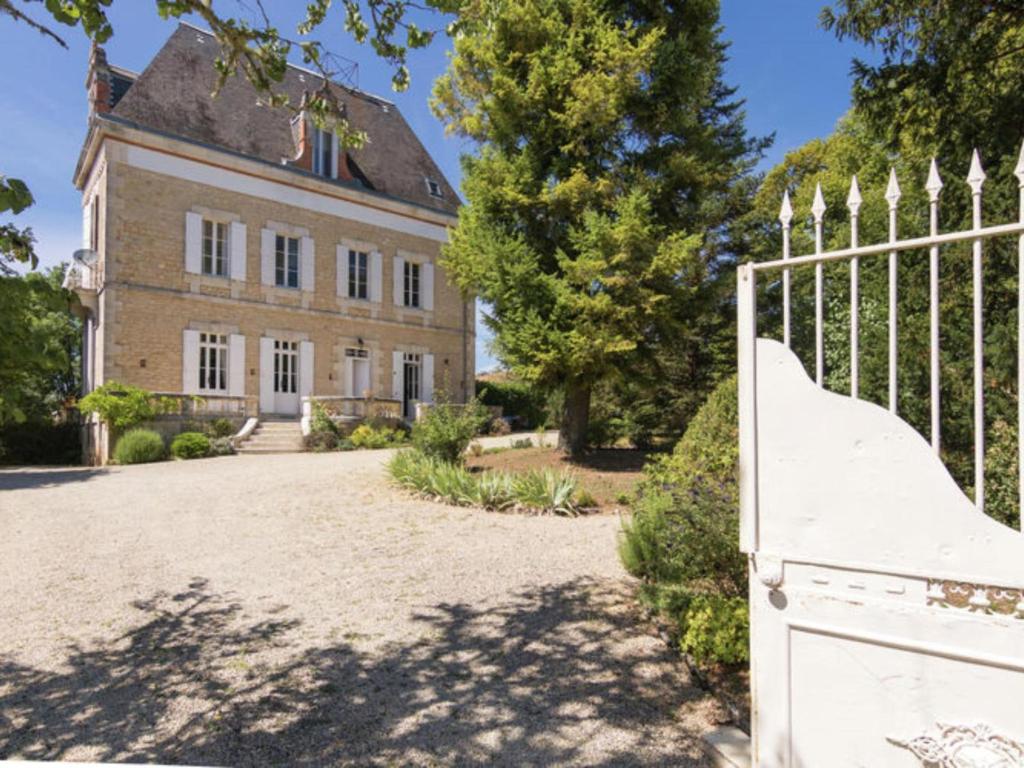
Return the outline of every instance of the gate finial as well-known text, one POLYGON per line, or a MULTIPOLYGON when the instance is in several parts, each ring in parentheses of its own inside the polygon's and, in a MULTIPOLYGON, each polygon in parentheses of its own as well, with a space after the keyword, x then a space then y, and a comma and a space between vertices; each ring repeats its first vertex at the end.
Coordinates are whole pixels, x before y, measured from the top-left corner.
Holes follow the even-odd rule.
POLYGON ((826 207, 821 188, 820 181, 816 187, 813 203, 811 210, 814 217, 815 223, 821 223, 826 207))
POLYGON ((896 208, 897 203, 901 196, 901 192, 894 167, 891 166, 888 184, 884 198, 888 201, 890 210, 896 208))
POLYGON ((790 223, 793 217, 793 212, 787 188, 784 193, 778 219, 784 227, 787 227, 790 223))
POLYGON ((973 195, 980 195, 983 184, 987 177, 982 167, 978 151, 974 148, 968 175, 966 180, 970 187, 973 195))
POLYGON ((1020 185, 1024 187, 1024 143, 1022 143, 1018 161, 1013 174, 1018 178, 1020 185))
POLYGON ((938 201, 943 184, 938 171, 936 159, 932 157, 925 188, 929 194, 929 201, 933 203, 938 201))
POLYGON ((851 181, 848 197, 846 202, 852 216, 857 216, 862 202, 862 199, 856 175, 853 175, 851 181))

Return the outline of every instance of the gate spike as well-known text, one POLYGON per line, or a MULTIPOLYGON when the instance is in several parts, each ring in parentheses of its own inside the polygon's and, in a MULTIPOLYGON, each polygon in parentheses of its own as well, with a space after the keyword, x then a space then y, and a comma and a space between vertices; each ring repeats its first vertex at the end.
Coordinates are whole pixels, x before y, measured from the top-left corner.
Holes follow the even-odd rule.
POLYGON ((974 148, 968 175, 966 180, 970 187, 973 195, 980 195, 983 184, 987 177, 982 167, 978 151, 974 148))
POLYGON ((778 218, 784 227, 789 225, 793 217, 793 212, 787 188, 784 192, 780 212, 778 218))
POLYGON ((823 197, 820 182, 816 185, 816 189, 813 204, 811 209, 815 223, 821 223, 823 215, 826 210, 826 205, 823 197))
POLYGON ((853 175, 851 181, 848 197, 846 202, 852 216, 857 216, 862 200, 856 175, 853 175))
POLYGON ((943 185, 943 183, 939 175, 936 159, 932 157, 925 188, 929 194, 929 202, 937 202, 943 185))
POLYGON ((1014 173, 1021 185, 1024 186, 1024 142, 1022 144, 1017 164, 1015 168, 1014 173))
POLYGON ((891 167, 888 184, 884 198, 888 201, 890 209, 894 209, 901 196, 901 192, 894 167, 891 167))

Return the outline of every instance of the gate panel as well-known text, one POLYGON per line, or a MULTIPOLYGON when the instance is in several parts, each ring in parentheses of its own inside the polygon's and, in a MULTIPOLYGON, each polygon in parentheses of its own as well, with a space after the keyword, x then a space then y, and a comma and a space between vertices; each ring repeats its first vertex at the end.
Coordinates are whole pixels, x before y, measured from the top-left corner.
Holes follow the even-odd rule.
MULTIPOLYGON (((927 181, 932 221, 928 237, 896 239, 899 187, 893 172, 889 185, 890 240, 882 244, 857 246, 857 217, 861 199, 855 178, 849 196, 851 248, 822 252, 825 205, 819 187, 812 207, 816 253, 791 258, 789 232, 794 213, 786 195, 782 205, 783 259, 739 268, 738 291, 741 548, 750 555, 753 752, 757 767, 1024 768, 1024 536, 985 515, 983 245, 990 238, 1015 236, 1021 244, 1019 379, 1024 390, 1024 150, 1015 173, 1020 181, 1022 212, 1018 222, 982 227, 981 196, 985 175, 976 152, 968 175, 974 214, 971 230, 940 234, 937 225, 940 182, 934 161, 927 181), (975 498, 968 498, 941 461, 938 265, 942 246, 961 242, 972 244, 975 498), (917 257, 925 251, 930 263, 930 443, 897 415, 897 259, 917 257), (889 259, 888 409, 858 398, 858 260, 885 255, 889 259), (824 264, 841 261, 849 263, 851 395, 831 393, 824 388, 824 264), (790 272, 806 266, 814 271, 814 381, 791 350, 790 272), (777 280, 781 274, 783 343, 757 338, 758 279, 777 280)), ((1024 436, 1024 407, 1019 407, 1019 428, 1024 436)))

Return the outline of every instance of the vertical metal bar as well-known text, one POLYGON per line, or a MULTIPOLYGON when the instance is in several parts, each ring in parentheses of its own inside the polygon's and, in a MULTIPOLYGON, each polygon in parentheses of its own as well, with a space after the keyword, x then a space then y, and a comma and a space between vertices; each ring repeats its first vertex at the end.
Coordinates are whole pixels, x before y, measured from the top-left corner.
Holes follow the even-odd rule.
MULTIPOLYGON (((889 410, 893 413, 897 413, 898 393, 898 347, 898 252, 894 250, 889 253, 889 317, 888 344, 889 410)), ((894 168, 890 172, 889 182, 885 197, 889 203, 889 242, 897 241, 897 206, 900 195, 900 191, 894 168)))
MULTIPOLYGON (((1018 463, 1019 469, 1018 486, 1020 527, 1024 532, 1024 234, 1019 238, 1018 251, 1018 463)), ((1019 181, 1019 220, 1024 222, 1024 145, 1022 145, 1017 165, 1014 172, 1019 181)))
POLYGON ((756 378, 756 275, 751 264, 742 264, 737 271, 738 392, 739 443, 740 549, 747 554, 755 552, 758 546, 758 509, 757 480, 758 468, 756 378))
MULTIPOLYGON (((819 261, 815 266, 815 348, 816 382, 819 387, 823 386, 824 374, 823 299, 823 264, 819 261)), ((823 251, 823 216, 826 208, 819 182, 816 189, 812 210, 814 216, 815 236, 815 253, 820 255, 823 251)))
MULTIPOLYGON (((850 384, 851 396, 855 398, 859 397, 859 260, 858 256, 852 256, 850 264, 850 384)), ((850 243, 852 249, 859 246, 859 208, 862 202, 856 175, 852 177, 847 203, 850 213, 850 243)))
MULTIPOLYGON (((934 452, 938 455, 941 451, 940 380, 939 295, 939 246, 931 246, 929 254, 930 307, 930 379, 931 421, 931 442, 934 452)), ((926 183, 930 204, 930 236, 938 235, 938 201, 942 186, 935 159, 933 157, 926 183)))
MULTIPOLYGON (((787 348, 791 347, 791 269, 786 267, 783 271, 783 331, 784 343, 787 348)), ((793 213, 787 189, 784 194, 779 216, 782 225, 783 245, 783 260, 789 260, 791 253, 791 222, 793 213)))
MULTIPOLYGON (((975 474, 975 503, 979 511, 984 511, 985 495, 984 481, 985 473, 984 374, 983 326, 982 241, 979 237, 972 242, 973 315, 974 381, 975 474)), ((981 229, 981 196, 983 183, 986 178, 981 166, 977 150, 973 154, 967 181, 972 190, 972 228, 981 229)))

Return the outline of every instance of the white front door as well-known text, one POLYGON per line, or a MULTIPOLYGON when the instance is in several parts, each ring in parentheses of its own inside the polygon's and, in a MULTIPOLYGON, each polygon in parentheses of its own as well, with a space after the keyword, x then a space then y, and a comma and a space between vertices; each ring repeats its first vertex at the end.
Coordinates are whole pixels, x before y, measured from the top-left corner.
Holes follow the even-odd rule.
POLYGON ((370 361, 364 358, 360 359, 353 359, 352 382, 352 393, 356 396, 362 396, 370 390, 370 361))
POLYGON ((273 374, 274 412, 282 414, 297 414, 299 410, 299 389, 298 385, 299 371, 299 365, 298 342, 274 340, 273 374))

